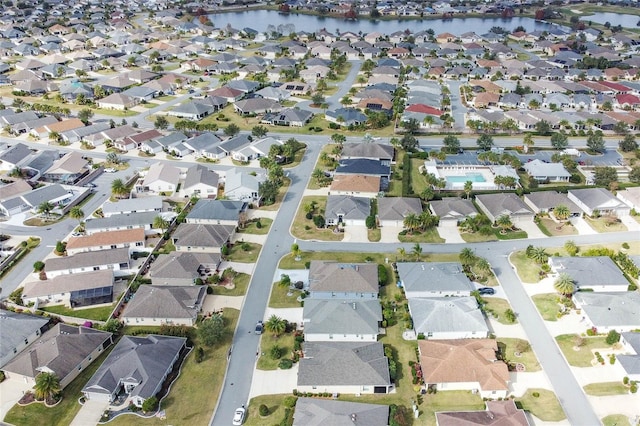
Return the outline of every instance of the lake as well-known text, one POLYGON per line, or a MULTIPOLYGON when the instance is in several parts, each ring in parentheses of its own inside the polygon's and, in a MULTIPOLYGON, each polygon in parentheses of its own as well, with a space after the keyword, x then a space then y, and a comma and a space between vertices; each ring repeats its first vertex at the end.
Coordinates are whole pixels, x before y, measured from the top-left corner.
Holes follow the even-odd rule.
POLYGON ((580 19, 587 22, 592 21, 601 24, 605 24, 606 22, 610 22, 612 26, 618 25, 622 25, 622 27, 631 28, 636 28, 637 24, 640 19, 640 16, 633 15, 627 14, 619 14, 613 13, 607 12, 609 13, 599 13, 592 15, 584 16, 580 19))

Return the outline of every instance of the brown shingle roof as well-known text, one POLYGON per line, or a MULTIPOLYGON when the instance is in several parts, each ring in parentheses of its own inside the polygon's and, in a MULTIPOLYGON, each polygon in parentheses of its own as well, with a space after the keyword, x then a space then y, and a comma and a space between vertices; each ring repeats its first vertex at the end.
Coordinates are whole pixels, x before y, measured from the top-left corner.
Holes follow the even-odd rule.
POLYGON ((380 189, 380 182, 381 178, 378 176, 356 175, 336 175, 330 187, 330 191, 342 191, 365 192, 378 192, 380 189))
POLYGON ((103 232, 99 232, 89 235, 77 237, 71 237, 68 241, 66 246, 67 250, 72 249, 76 249, 88 247, 95 247, 115 245, 125 243, 136 242, 145 240, 144 228, 137 228, 135 229, 131 229, 103 232))

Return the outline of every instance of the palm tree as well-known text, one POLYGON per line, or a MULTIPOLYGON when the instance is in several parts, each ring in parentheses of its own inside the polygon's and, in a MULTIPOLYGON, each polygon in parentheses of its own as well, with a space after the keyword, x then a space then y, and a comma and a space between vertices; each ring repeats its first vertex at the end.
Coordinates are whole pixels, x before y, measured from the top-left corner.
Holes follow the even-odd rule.
POLYGON ((501 233, 505 234, 504 233, 513 226, 512 222, 509 216, 507 215, 500 215, 496 220, 496 225, 501 228, 501 233))
POLYGON ((400 247, 397 249, 399 256, 400 254, 400 260, 403 261, 406 254, 406 249, 404 247, 400 247))
POLYGON ((79 221, 79 226, 81 226, 85 215, 84 211, 78 206, 74 206, 69 212, 69 216, 73 219, 75 219, 79 221))
POLYGON ((467 199, 469 199, 473 189, 473 185, 472 181, 466 181, 464 184, 464 191, 466 195, 467 199))
POLYGON ((127 194, 128 190, 126 186, 122 180, 120 179, 114 179, 112 182, 111 187, 111 191, 113 196, 117 198, 122 198, 127 194))
POLYGON ((535 142, 531 133, 527 133, 524 137, 523 142, 523 144, 525 148, 525 152, 526 154, 529 150, 529 149, 533 147, 535 142))
POLYGON ((475 268, 480 272, 481 272, 483 277, 484 277, 486 273, 490 272, 491 268, 490 264, 487 260, 483 258, 479 258, 475 264, 475 268))
POLYGON ((471 248, 465 247, 467 248, 462 249, 459 255, 460 262, 464 265, 468 265, 472 266, 475 265, 478 259, 474 252, 471 248))
POLYGON ((159 215, 154 218, 153 224, 153 228, 158 229, 167 229, 169 226, 169 222, 162 217, 162 216, 159 215))
POLYGON ((535 262, 539 264, 543 264, 547 262, 548 258, 548 255, 543 247, 533 247, 530 253, 530 256, 535 262))
POLYGON ((58 378, 55 373, 42 372, 36 376, 34 389, 36 399, 43 400, 47 400, 52 398, 58 395, 61 391, 60 383, 58 378))
POLYGON ((419 260, 422 254, 422 248, 419 243, 416 242, 414 246, 412 248, 412 253, 415 257, 417 262, 418 259, 419 260))
POLYGON ((432 188, 428 187, 426 187, 419 195, 421 199, 425 201, 429 201, 433 199, 435 196, 435 194, 432 188))
POLYGON ((415 213, 411 213, 406 216, 405 217, 403 223, 404 227, 411 233, 413 233, 420 225, 420 221, 418 217, 415 213))
POLYGON ((556 206, 553 211, 554 214, 557 219, 563 221, 567 220, 571 213, 568 207, 564 205, 560 205, 556 206))
POLYGON ((573 280, 570 275, 565 273, 561 273, 558 277, 554 283, 554 287, 556 291, 566 297, 570 297, 573 293, 575 289, 575 285, 573 280))
POLYGON ((48 201, 44 201, 38 206, 37 211, 38 213, 43 215, 48 218, 50 212, 56 207, 53 204, 48 201))
POLYGON ((286 325, 287 325, 285 320, 273 314, 267 321, 264 325, 265 329, 271 333, 272 333, 274 337, 277 337, 284 333, 286 329, 286 325))

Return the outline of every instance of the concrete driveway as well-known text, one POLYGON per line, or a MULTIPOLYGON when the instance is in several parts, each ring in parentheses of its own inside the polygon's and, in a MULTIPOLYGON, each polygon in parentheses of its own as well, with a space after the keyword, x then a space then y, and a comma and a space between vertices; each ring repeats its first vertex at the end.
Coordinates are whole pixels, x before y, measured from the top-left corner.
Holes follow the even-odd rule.
POLYGON ((575 217, 570 219, 570 221, 574 227, 575 227, 578 232, 579 235, 588 235, 597 234, 597 232, 592 228, 588 224, 582 217, 575 217))
POLYGON ((293 389, 297 388, 298 369, 299 364, 295 363, 291 369, 287 370, 279 370, 268 371, 256 369, 253 375, 251 386, 249 394, 249 399, 259 395, 284 394, 291 394, 293 389))
POLYGON ((620 219, 623 224, 627 227, 629 231, 636 232, 640 231, 640 223, 637 222, 633 217, 629 216, 621 216, 620 219))
POLYGON ((548 238, 538 227, 533 221, 520 221, 516 223, 515 222, 515 226, 521 229, 526 232, 529 238, 548 238))
POLYGON ((342 229, 344 229, 344 235, 343 242, 352 242, 356 243, 369 242, 367 229, 366 226, 360 226, 352 225, 350 226, 346 226, 342 229))
POLYGON ((398 235, 403 229, 402 227, 388 226, 384 226, 380 228, 381 232, 381 238, 380 242, 388 243, 392 243, 399 242, 398 235))
POLYGON ((30 390, 32 386, 24 382, 24 380, 11 379, 7 379, 0 384, 0 421, 3 420, 8 411, 16 404, 26 391, 30 390))
POLYGON ((71 423, 70 426, 82 426, 97 425, 101 418, 103 413, 108 407, 108 403, 99 401, 87 400, 84 404, 71 423))
POLYGON ((239 310, 241 309, 244 298, 243 296, 234 296, 212 295, 207 295, 203 304, 202 311, 204 313, 221 311, 224 308, 231 308, 239 310))
POLYGON ((444 239, 446 243, 463 243, 465 242, 462 238, 459 232, 457 224, 455 221, 441 221, 437 228, 440 237, 444 239))
POLYGON ((303 318, 303 307, 297 308, 270 308, 268 307, 265 312, 264 320, 266 321, 270 316, 275 315, 286 320, 291 323, 297 323, 298 325, 302 324, 303 318))

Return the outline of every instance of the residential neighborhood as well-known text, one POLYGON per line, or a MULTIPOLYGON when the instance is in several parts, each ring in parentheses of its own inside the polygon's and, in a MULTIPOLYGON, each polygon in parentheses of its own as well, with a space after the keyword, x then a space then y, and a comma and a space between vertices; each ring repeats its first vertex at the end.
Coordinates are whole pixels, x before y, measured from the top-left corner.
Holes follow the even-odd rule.
POLYGON ((301 425, 640 425, 640 291, 640 157, 639 10, 635 2, 308 2, 289 0, 282 2, 70 1, 35 0, 4 4, 0 20, 0 422, 15 425, 301 425))

